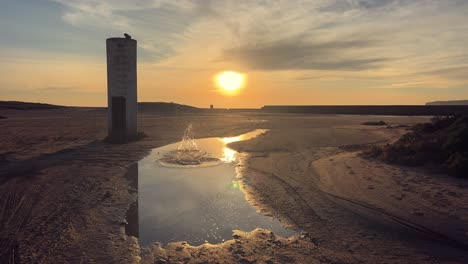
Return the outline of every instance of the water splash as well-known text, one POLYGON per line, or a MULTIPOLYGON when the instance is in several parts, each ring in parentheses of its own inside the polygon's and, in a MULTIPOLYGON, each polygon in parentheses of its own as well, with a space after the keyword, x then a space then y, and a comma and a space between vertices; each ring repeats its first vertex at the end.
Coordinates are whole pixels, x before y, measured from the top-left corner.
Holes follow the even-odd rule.
POLYGON ((199 165, 206 162, 215 162, 220 160, 217 158, 211 157, 210 154, 204 151, 200 150, 194 139, 193 132, 193 127, 191 123, 190 123, 184 132, 182 140, 177 149, 166 153, 162 159, 159 160, 164 163, 179 165, 199 165))
POLYGON ((199 150, 198 146, 194 140, 193 131, 193 125, 190 123, 186 129, 185 129, 183 137, 181 142, 177 150, 180 151, 197 151, 199 150))

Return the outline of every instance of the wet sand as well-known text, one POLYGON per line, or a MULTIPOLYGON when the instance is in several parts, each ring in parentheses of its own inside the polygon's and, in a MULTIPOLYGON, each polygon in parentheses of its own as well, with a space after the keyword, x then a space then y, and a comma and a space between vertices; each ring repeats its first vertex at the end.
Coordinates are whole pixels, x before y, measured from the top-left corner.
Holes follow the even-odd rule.
POLYGON ((19 233, 21 258, 24 262, 55 263, 129 263, 133 262, 154 263, 416 263, 462 263, 468 254, 459 241, 467 233, 464 229, 468 207, 463 199, 467 193, 467 183, 442 175, 434 176, 409 168, 398 168, 359 158, 355 152, 366 145, 386 143, 397 138, 406 130, 361 126, 361 122, 383 120, 390 124, 409 124, 425 121, 429 118, 274 114, 222 114, 161 116, 155 115, 140 115, 140 129, 148 135, 140 141, 122 145, 112 145, 102 142, 106 132, 105 114, 81 109, 61 109, 37 111, 12 111, 0 113, 8 118, 0 121, 1 137, 0 175, 2 183, 7 175, 12 178, 0 185, 0 192, 16 189, 25 190, 34 202, 31 223, 19 233), (125 177, 129 166, 147 155, 150 149, 179 141, 184 129, 189 122, 193 122, 196 138, 234 136, 257 129, 269 129, 268 133, 252 140, 232 143, 231 147, 243 154, 238 169, 247 198, 262 213, 275 216, 303 235, 295 238, 280 238, 263 229, 250 233, 237 232, 232 239, 221 244, 194 247, 182 242, 171 244, 164 248, 155 245, 150 249, 140 249, 137 239, 125 234, 126 212, 136 198, 136 192, 125 177))

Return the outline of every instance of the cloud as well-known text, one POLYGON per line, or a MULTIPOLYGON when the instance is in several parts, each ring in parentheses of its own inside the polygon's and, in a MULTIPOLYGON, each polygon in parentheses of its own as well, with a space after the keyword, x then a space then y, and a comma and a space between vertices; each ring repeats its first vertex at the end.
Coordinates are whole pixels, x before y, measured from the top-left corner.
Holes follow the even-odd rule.
POLYGON ((401 4, 402 0, 333 0, 328 2, 319 10, 326 12, 337 12, 341 13, 353 10, 360 9, 373 9, 384 8, 393 5, 401 4))
POLYGON ((36 88, 33 90, 40 92, 76 92, 80 91, 80 89, 76 87, 68 86, 47 86, 45 87, 36 88))
POLYGON ((58 0, 54 0, 67 8, 62 18, 65 22, 75 27, 88 30, 92 29, 100 31, 107 35, 112 34, 116 34, 123 35, 124 31, 130 33, 134 38, 138 39, 143 56, 142 57, 143 61, 160 61, 175 55, 175 44, 183 41, 184 33, 192 25, 205 16, 213 14, 209 7, 209 1, 203 1, 195 3, 188 1, 150 0, 122 1, 124 0, 78 0, 74 1, 58 0))
POLYGON ((357 40, 338 40, 319 43, 315 43, 304 40, 302 36, 261 44, 250 44, 224 50, 224 60, 235 61, 252 70, 354 70, 364 70, 378 67, 380 63, 390 60, 388 58, 356 54, 362 49, 373 45, 375 41, 357 40))
MULTIPOLYGON (((139 62, 155 65, 170 61, 170 66, 214 68, 219 65, 220 58, 225 65, 238 64, 252 70, 271 71, 299 71, 307 76, 336 75, 336 71, 340 71, 340 78, 358 77, 362 78, 372 76, 393 81, 398 79, 413 78, 423 71, 430 75, 439 76, 437 85, 442 86, 442 78, 461 81, 464 77, 463 69, 466 65, 468 36, 466 32, 466 14, 468 10, 468 2, 463 0, 440 1, 434 0, 330 0, 298 1, 294 0, 254 1, 206 0, 201 1, 141 0, 128 1, 122 0, 53 0, 56 13, 66 25, 53 29, 54 44, 48 39, 43 42, 56 51, 63 47, 63 52, 72 52, 100 56, 103 51, 103 38, 128 32, 139 41, 139 62), (343 71, 352 71, 349 75, 343 71)), ((42 32, 44 26, 32 32, 42 32)), ((32 34, 27 34, 24 39, 29 39, 32 34)), ((31 41, 37 47, 38 41, 31 41)))
POLYGON ((463 66, 461 67, 456 67, 444 68, 431 71, 422 72, 421 74, 426 75, 434 75, 442 77, 447 79, 462 80, 468 80, 468 66, 463 66))

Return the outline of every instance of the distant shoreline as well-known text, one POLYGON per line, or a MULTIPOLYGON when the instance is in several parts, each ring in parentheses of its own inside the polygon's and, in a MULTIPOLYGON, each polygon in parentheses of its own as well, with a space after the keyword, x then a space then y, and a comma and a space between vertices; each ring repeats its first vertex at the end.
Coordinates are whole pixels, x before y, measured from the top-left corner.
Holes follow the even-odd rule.
POLYGON ((382 115, 405 116, 420 116, 453 115, 468 114, 468 105, 415 105, 331 105, 315 106, 299 105, 295 106, 279 105, 276 106, 272 105, 262 107, 262 112, 277 113, 300 113, 323 114, 361 115, 382 115))
MULTIPOLYGON (((212 109, 206 108, 200 108, 182 104, 162 102, 138 102, 139 113, 165 113, 169 114, 186 113, 214 113, 237 112, 279 113, 293 113, 316 114, 362 115, 377 115, 400 116, 443 116, 468 114, 468 105, 267 105, 260 108, 216 108, 212 109)), ((40 103, 36 103, 13 101, 0 101, 0 110, 8 109, 17 110, 40 110, 70 108, 86 108, 105 109, 108 107, 88 107, 64 106, 40 103)))

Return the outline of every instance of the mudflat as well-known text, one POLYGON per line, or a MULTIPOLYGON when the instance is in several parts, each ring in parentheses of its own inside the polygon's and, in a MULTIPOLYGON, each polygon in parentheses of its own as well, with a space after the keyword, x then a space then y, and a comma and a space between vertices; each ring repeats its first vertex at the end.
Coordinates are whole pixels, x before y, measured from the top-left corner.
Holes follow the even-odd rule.
POLYGON ((166 115, 148 114, 139 116, 139 130, 146 134, 145 138, 131 143, 116 145, 106 143, 106 113, 100 110, 81 108, 66 108, 47 110, 7 110, 0 114, 9 118, 0 120, 0 193, 18 192, 33 203, 30 220, 17 234, 21 260, 25 263, 242 263, 461 263, 468 258, 468 253, 465 243, 467 236, 468 205, 466 198, 468 185, 465 181, 442 175, 432 175, 419 169, 393 166, 361 158, 357 153, 366 146, 391 142, 407 132, 404 128, 387 128, 383 126, 362 126, 363 122, 384 120, 389 125, 407 125, 428 121, 426 117, 355 116, 249 113, 207 113, 166 115), (179 141, 189 123, 193 124, 195 138, 235 136, 257 129, 269 129, 267 133, 251 140, 232 143, 230 147, 241 153, 237 172, 247 199, 262 213, 276 217, 286 226, 297 231, 299 235, 288 238, 279 237, 267 230, 258 229, 252 232, 235 231, 232 239, 220 244, 193 246, 181 241, 165 245, 154 244, 151 248, 141 248, 136 238, 126 234, 126 213, 138 195, 126 176, 129 168, 154 148, 179 141))

